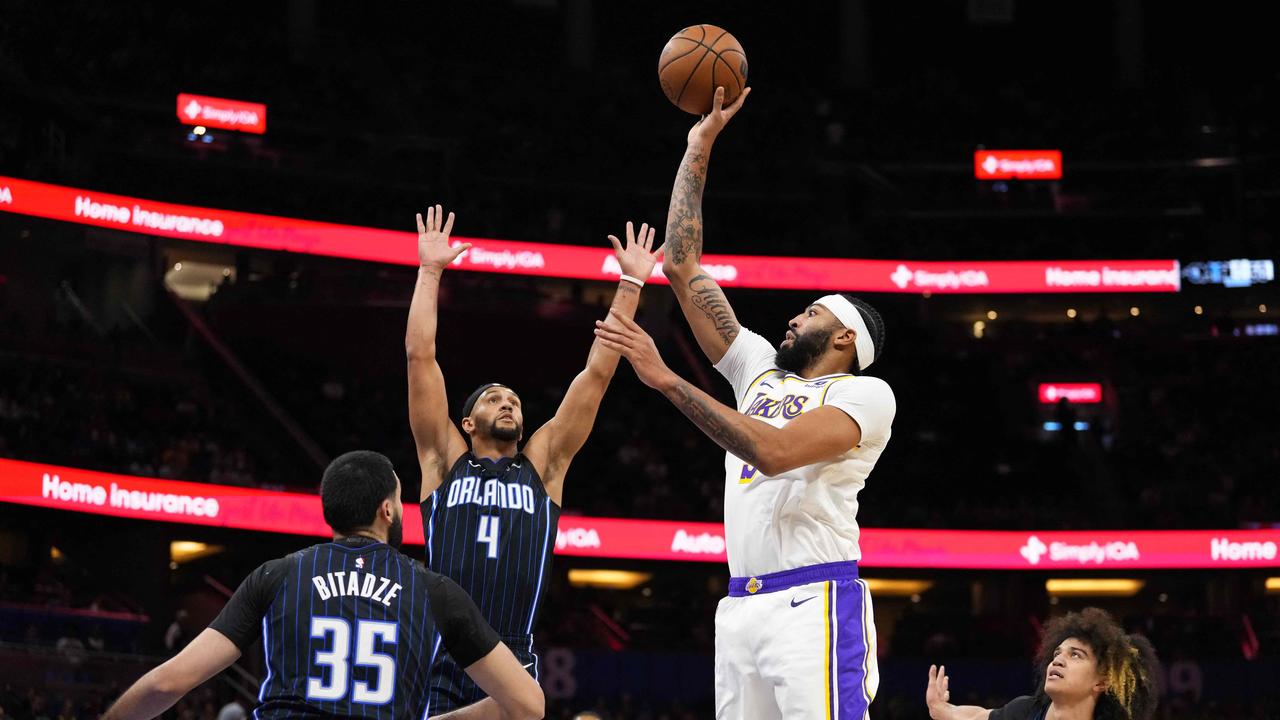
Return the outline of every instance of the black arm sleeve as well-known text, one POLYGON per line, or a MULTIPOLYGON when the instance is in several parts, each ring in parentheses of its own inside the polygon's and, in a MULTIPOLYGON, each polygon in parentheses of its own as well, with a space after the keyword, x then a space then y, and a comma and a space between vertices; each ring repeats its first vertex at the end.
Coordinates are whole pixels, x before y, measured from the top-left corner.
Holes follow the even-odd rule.
POLYGON ((1002 708, 992 710, 989 716, 989 720, 1031 720, 1038 717, 1037 713, 1040 709, 1034 697, 1030 696, 1019 696, 1002 708))
POLYGON ((263 564, 253 571, 241 584, 218 616, 208 626, 230 639, 242 651, 252 644, 262 631, 261 622, 285 575, 286 562, 282 559, 276 559, 263 564))
POLYGON ((428 593, 431 611, 437 627, 441 633, 444 647, 460 668, 465 668, 484 657, 499 644, 499 637, 485 619, 470 597, 452 580, 442 575, 431 573, 428 585, 428 593))

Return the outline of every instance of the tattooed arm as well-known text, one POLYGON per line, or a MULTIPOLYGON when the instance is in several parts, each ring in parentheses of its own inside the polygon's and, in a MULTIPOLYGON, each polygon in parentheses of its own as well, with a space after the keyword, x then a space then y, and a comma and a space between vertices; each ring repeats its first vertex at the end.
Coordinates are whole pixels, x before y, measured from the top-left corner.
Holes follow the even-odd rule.
POLYGON ((678 376, 665 365, 650 336, 631 319, 611 310, 608 322, 597 322, 596 335, 603 346, 626 357, 643 383, 661 392, 706 435, 727 451, 767 476, 775 476, 798 467, 837 457, 858 444, 862 436, 861 426, 851 416, 834 406, 821 407, 805 413, 780 429, 758 419, 746 416, 723 404, 678 376))
POLYGON ((702 197, 711 149, 715 139, 728 121, 738 112, 751 89, 747 88, 733 105, 723 109, 723 88, 717 90, 712 111, 689 131, 687 148, 677 172, 670 203, 666 231, 666 252, 663 269, 702 350, 713 363, 720 360, 739 333, 740 325, 720 286, 700 265, 703 247, 702 197))

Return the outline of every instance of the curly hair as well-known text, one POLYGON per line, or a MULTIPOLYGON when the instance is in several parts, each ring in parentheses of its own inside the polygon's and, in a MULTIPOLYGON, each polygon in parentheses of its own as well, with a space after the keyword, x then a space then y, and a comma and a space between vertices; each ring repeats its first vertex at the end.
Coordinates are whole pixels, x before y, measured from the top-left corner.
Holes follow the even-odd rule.
POLYGON ((1055 649, 1068 638, 1077 638, 1089 644, 1097 659, 1098 671, 1106 680, 1107 690, 1099 699, 1094 715, 1097 720, 1149 720, 1153 717, 1159 694, 1159 664, 1154 648, 1144 636, 1127 634, 1108 612, 1099 608, 1089 607, 1078 613, 1070 613, 1052 620, 1046 626, 1035 664, 1038 700, 1049 701, 1044 686, 1048 667, 1052 661, 1055 649))

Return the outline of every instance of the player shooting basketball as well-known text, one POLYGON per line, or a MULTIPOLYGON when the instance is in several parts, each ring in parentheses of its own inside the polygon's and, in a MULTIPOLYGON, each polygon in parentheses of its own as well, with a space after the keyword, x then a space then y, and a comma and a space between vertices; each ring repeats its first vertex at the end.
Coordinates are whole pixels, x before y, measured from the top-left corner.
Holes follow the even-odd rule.
POLYGON ((884 325, 878 313, 863 301, 837 294, 818 298, 792 319, 779 347, 740 325, 720 286, 699 265, 703 247, 701 200, 712 145, 725 124, 743 107, 749 88, 727 109, 719 88, 711 112, 691 129, 671 196, 663 268, 702 350, 734 387, 737 410, 722 404, 667 369, 649 336, 629 318, 614 313, 596 329, 605 346, 626 356, 643 382, 661 392, 726 452, 725 527, 731 576, 729 596, 721 601, 716 614, 716 706, 720 720, 806 717, 863 718, 879 684, 870 594, 858 575, 857 495, 888 442, 896 407, 893 392, 884 381, 862 374, 883 351, 884 325))

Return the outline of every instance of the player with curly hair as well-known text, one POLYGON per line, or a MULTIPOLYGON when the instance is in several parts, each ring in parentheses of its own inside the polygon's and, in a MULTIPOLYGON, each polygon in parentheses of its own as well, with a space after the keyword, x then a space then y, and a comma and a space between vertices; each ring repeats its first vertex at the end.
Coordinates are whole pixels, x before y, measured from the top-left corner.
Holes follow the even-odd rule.
POLYGON ((1157 705, 1159 669, 1154 648, 1144 636, 1127 634, 1106 610, 1090 607, 1078 613, 1070 613, 1048 622, 1035 663, 1037 688, 1034 695, 1019 697, 999 709, 952 705, 949 701, 949 680, 943 667, 930 666, 926 702, 932 720, 1151 720, 1157 705))

